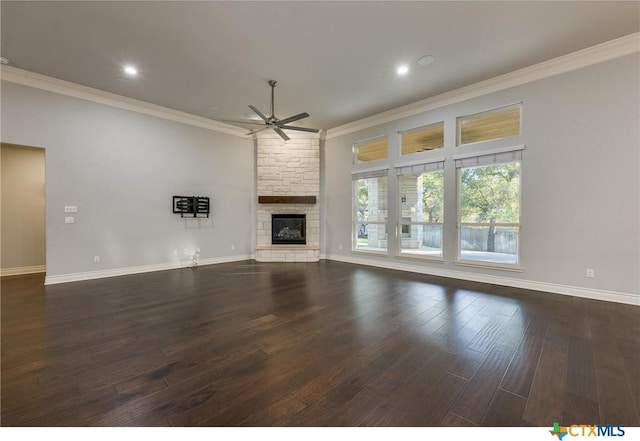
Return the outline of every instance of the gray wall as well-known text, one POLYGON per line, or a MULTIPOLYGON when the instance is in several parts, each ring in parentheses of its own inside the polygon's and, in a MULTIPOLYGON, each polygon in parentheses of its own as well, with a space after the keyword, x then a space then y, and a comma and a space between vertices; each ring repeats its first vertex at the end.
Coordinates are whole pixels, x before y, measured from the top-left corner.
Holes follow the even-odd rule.
MULTIPOLYGON (((387 266, 484 275, 532 281, 559 286, 582 287, 637 296, 640 290, 639 169, 639 59, 637 54, 617 59, 374 127, 327 140, 324 151, 323 193, 326 197, 324 209, 327 257, 355 261, 367 259, 387 266), (445 156, 445 263, 417 262, 395 257, 395 242, 390 243, 390 256, 379 257, 351 253, 351 192, 352 144, 356 141, 381 135, 389 135, 390 151, 395 152, 399 142, 396 132, 445 120, 445 149, 424 153, 422 157, 445 156), (522 196, 521 273, 456 265, 456 181, 452 155, 520 144, 526 144, 522 166, 522 196), (455 117, 517 102, 523 102, 523 128, 521 136, 455 148, 455 117), (585 278, 586 267, 595 269, 595 278, 585 278)), ((390 210, 397 206, 394 180, 390 179, 390 210)), ((392 153, 388 161, 364 164, 365 168, 397 162, 399 158, 392 153)), ((417 160, 419 156, 404 159, 417 160)))
POLYGON ((12 269, 21 273, 28 272, 41 271, 40 267, 45 266, 45 153, 43 149, 6 144, 2 144, 1 149, 1 270, 12 269))
POLYGON ((201 249, 201 259, 209 259, 250 255, 252 239, 253 166, 253 149, 251 141, 236 137, 2 81, 2 142, 46 148, 47 248, 47 276, 181 262, 184 250, 201 249), (199 195, 211 197, 213 214, 210 219, 188 220, 170 212, 172 195, 199 195), (67 204, 79 207, 73 224, 64 224, 64 208, 67 204), (101 263, 95 264, 93 256, 101 256, 101 263))

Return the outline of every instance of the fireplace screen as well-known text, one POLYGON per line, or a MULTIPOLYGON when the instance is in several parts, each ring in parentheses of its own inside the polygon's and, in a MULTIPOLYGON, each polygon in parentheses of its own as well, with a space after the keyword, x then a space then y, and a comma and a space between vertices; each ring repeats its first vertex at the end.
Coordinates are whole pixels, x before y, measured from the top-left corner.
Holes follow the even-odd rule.
POLYGON ((302 214, 272 214, 272 244, 306 244, 305 228, 306 220, 306 215, 302 214))

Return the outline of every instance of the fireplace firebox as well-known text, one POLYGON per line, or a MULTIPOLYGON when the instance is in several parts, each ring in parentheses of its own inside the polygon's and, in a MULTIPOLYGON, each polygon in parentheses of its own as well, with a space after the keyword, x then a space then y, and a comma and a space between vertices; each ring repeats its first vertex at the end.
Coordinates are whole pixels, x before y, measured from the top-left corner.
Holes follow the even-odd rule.
POLYGON ((305 230, 306 228, 306 214, 272 214, 272 245, 283 244, 297 244, 306 245, 306 240, 305 230))

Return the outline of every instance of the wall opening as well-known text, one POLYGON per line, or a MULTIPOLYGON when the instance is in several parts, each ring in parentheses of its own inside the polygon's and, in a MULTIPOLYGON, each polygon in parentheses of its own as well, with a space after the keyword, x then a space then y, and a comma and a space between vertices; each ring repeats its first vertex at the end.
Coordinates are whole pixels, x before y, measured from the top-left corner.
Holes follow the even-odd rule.
POLYGON ((6 276, 46 272, 46 213, 45 190, 45 149, 2 143, 0 158, 1 193, 0 206, 2 227, 1 234, 0 275, 6 276))

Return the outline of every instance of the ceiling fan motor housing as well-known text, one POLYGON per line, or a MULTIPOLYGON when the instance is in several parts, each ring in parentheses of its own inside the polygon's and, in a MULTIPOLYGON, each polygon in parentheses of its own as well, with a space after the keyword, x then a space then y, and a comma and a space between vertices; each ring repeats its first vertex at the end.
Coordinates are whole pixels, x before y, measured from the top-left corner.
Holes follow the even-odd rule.
POLYGON ((251 131, 249 134, 254 134, 260 131, 268 129, 272 129, 282 138, 286 141, 290 139, 282 129, 318 133, 320 129, 316 129, 304 127, 290 126, 286 124, 300 120, 309 116, 309 114, 305 112, 284 119, 280 119, 275 116, 274 97, 274 91, 277 81, 273 80, 269 80, 268 83, 271 88, 271 115, 268 117, 258 110, 255 106, 249 105, 250 109, 258 115, 265 122, 265 128, 251 131))

